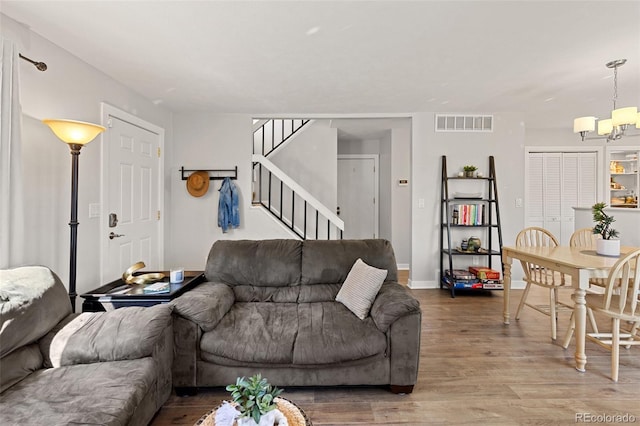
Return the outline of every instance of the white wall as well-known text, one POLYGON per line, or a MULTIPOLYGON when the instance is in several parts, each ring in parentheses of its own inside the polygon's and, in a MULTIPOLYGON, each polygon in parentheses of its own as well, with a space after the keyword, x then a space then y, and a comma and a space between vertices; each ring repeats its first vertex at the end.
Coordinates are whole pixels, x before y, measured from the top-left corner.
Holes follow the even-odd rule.
MULTIPOLYGON (((304 128, 293 136, 288 144, 279 148, 268 157, 271 161, 330 210, 335 212, 337 201, 337 129, 331 128, 329 120, 317 120, 307 124, 304 128)), ((290 198, 284 197, 286 205, 290 205, 290 198)))
MULTIPOLYGON (((44 118, 62 118, 101 123, 100 103, 104 101, 166 129, 165 142, 171 145, 171 114, 92 67, 13 20, 0 13, 0 34, 18 44, 22 55, 47 63, 48 70, 42 73, 26 61, 20 62, 21 103, 23 111, 23 160, 26 224, 25 238, 26 244, 25 264, 43 264, 54 270, 64 282, 68 282, 71 160, 68 148, 40 121, 44 118)), ((78 249, 77 290, 79 294, 101 285, 99 272, 100 262, 99 239, 104 237, 99 231, 99 218, 88 218, 89 203, 100 203, 100 157, 102 138, 99 137, 81 150, 79 162, 78 249)))
POLYGON ((514 199, 524 196, 523 182, 524 156, 524 125, 519 114, 512 113, 494 114, 494 131, 490 133, 435 133, 434 128, 434 113, 418 113, 413 116, 411 157, 412 163, 412 257, 410 279, 412 288, 439 286, 436 276, 440 268, 439 238, 440 224, 441 155, 446 155, 449 175, 456 173, 466 164, 476 164, 483 173, 488 174, 488 156, 493 155, 495 159, 503 238, 504 245, 513 244, 516 233, 523 227, 523 212, 521 208, 515 208, 514 199), (424 200, 424 207, 419 207, 420 199, 424 200))
POLYGON ((399 179, 406 179, 410 181, 411 159, 411 131, 409 120, 395 120, 395 126, 391 128, 388 134, 378 139, 362 140, 354 139, 340 140, 338 146, 338 154, 379 154, 379 227, 380 237, 390 240, 394 248, 397 263, 400 267, 409 268, 411 260, 411 191, 410 186, 398 186, 399 179))
POLYGON ((411 242, 412 238, 411 225, 411 187, 413 183, 410 175, 411 169, 411 128, 407 126, 392 129, 391 158, 391 171, 390 182, 391 200, 390 205, 392 221, 391 240, 399 266, 409 268, 411 260, 411 242), (399 179, 409 179, 409 186, 398 186, 399 179))
POLYGON ((166 167, 168 171, 168 180, 165 184, 171 195, 171 204, 169 212, 171 219, 171 226, 165 250, 165 267, 180 266, 195 270, 203 270, 211 245, 218 239, 249 239, 294 238, 261 208, 251 206, 251 191, 252 119, 251 115, 233 114, 177 113, 174 117, 174 142, 172 159, 166 167), (186 189, 186 181, 181 181, 180 172, 181 165, 188 169, 231 169, 238 165, 238 179, 234 182, 239 190, 240 228, 230 229, 224 234, 217 224, 220 180, 211 181, 207 194, 197 198, 191 196, 186 189))

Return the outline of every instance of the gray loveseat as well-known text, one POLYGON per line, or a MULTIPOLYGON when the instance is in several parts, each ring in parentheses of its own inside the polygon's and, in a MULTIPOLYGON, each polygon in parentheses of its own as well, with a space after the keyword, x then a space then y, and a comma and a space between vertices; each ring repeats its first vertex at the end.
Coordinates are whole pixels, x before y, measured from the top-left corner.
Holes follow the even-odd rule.
POLYGON ((84 425, 89 424, 112 425, 147 425, 171 393, 171 368, 173 357, 171 306, 161 305, 149 308, 124 308, 111 312, 72 314, 69 298, 63 285, 55 274, 45 267, 24 267, 0 271, 0 425, 84 425))
POLYGON ((393 392, 411 392, 417 378, 420 346, 421 312, 418 302, 405 287, 397 283, 397 268, 394 252, 388 240, 303 241, 291 240, 235 241, 216 241, 211 248, 205 269, 206 282, 174 300, 174 335, 175 355, 172 380, 178 394, 194 393, 197 387, 223 386, 235 382, 237 377, 260 373, 276 386, 347 385, 390 385, 393 392), (357 258, 374 267, 388 270, 387 277, 375 299, 369 315, 363 321, 334 299, 357 258))

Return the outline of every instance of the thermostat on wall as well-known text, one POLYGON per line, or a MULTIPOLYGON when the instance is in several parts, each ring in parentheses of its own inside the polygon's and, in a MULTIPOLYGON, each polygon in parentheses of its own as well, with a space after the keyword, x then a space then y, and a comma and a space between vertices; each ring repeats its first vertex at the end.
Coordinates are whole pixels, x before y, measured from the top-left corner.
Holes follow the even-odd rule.
POLYGON ((398 185, 401 186, 407 186, 408 184, 408 179, 401 179, 398 181, 398 185))

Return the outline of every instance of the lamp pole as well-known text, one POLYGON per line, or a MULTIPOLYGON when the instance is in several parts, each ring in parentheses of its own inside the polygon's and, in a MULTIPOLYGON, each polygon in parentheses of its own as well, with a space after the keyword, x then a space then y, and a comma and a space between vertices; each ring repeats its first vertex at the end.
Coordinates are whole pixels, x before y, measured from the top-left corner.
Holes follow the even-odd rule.
POLYGON ((72 162, 71 193, 71 213, 69 225, 70 227, 70 256, 69 279, 69 296, 72 307, 72 312, 75 312, 75 301, 77 296, 76 289, 77 252, 77 228, 79 224, 77 220, 78 202, 78 189, 79 159, 80 151, 83 145, 77 144, 69 144, 71 154, 72 162))
POLYGON ((71 216, 69 224, 70 228, 70 257, 69 284, 68 291, 72 309, 75 313, 76 285, 77 255, 77 231, 78 223, 77 219, 78 201, 78 187, 79 157, 82 146, 90 142, 99 134, 106 130, 103 126, 80 121, 61 119, 44 119, 43 122, 50 127, 53 132, 58 138, 69 146, 72 160, 71 195, 71 216))

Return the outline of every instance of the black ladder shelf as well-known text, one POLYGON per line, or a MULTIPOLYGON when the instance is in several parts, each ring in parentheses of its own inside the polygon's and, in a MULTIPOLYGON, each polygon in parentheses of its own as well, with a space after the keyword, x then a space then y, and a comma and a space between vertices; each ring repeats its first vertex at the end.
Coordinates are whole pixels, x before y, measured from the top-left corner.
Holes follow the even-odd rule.
POLYGON ((442 167, 440 227, 440 288, 450 290, 451 297, 455 297, 456 291, 502 290, 502 280, 488 280, 477 282, 470 280, 456 280, 454 276, 454 265, 460 258, 460 264, 465 258, 469 267, 469 256, 473 256, 473 260, 483 259, 478 266, 492 268, 496 256, 500 264, 501 279, 503 275, 502 257, 502 237, 494 157, 489 155, 489 176, 479 177, 449 176, 447 172, 447 161, 446 156, 442 156, 442 167), (478 251, 464 251, 452 241, 452 235, 460 239, 472 236, 471 231, 481 234, 482 248, 478 251), (470 185, 481 185, 482 193, 461 193, 452 197, 450 193, 449 185, 460 183, 451 181, 461 181, 474 182, 470 185), (464 206, 464 210, 469 210, 475 214, 475 220, 462 220, 459 215, 464 206), (459 214, 454 217, 454 210, 459 214))

